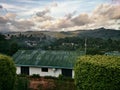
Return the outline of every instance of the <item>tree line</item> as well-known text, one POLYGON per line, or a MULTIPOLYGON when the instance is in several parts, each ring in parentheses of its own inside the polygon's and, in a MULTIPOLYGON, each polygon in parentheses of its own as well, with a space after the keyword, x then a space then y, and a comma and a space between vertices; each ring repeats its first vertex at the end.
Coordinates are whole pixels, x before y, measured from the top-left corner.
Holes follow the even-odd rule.
MULTIPOLYGON (((25 35, 23 38, 23 35, 22 35, 18 37, 14 37, 14 36, 10 39, 9 40, 5 39, 5 36, 1 34, 0 35, 0 53, 6 54, 11 56, 20 49, 31 50, 35 49, 48 50, 57 50, 74 51, 84 51, 85 49, 85 38, 75 37, 70 37, 62 38, 51 40, 43 39, 45 40, 40 41, 36 38, 31 36, 26 38, 25 39, 25 35), (31 39, 37 42, 37 45, 33 47, 29 47, 31 46, 26 45, 24 41, 27 40, 31 40, 31 39)), ((96 54, 104 54, 105 52, 114 51, 120 51, 120 41, 119 39, 117 40, 111 38, 107 39, 97 38, 92 38, 88 37, 87 36, 86 41, 87 47, 86 45, 87 54, 93 55, 96 54)))
MULTIPOLYGON (((87 37, 86 40, 87 38, 86 42, 87 46, 86 45, 87 50, 87 54, 92 54, 90 55, 99 54, 104 54, 105 52, 112 51, 119 51, 120 49, 120 40, 115 40, 110 38, 108 39, 97 38, 93 38, 87 37)), ((85 49, 85 38, 73 37, 65 37, 67 38, 62 38, 58 39, 49 46, 48 46, 43 49, 52 50, 79 50, 84 51, 85 49)))

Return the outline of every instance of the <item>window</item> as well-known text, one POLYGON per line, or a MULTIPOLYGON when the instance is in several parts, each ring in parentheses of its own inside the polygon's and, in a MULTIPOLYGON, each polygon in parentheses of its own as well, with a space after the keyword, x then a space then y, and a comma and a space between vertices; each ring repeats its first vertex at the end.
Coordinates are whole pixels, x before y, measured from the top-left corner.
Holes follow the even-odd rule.
POLYGON ((62 69, 62 75, 68 77, 72 77, 72 69, 62 69))
POLYGON ((21 74, 24 74, 29 75, 29 67, 26 67, 22 66, 21 69, 21 74))
POLYGON ((42 70, 41 68, 42 72, 48 72, 48 68, 42 68, 42 70))

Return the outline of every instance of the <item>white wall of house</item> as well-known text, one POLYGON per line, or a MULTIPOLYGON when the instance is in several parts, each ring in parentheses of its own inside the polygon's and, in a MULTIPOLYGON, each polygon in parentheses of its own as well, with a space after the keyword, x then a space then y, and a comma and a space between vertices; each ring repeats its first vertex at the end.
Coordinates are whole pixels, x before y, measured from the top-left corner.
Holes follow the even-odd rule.
MULTIPOLYGON (((48 72, 44 72, 43 73, 42 68, 34 67, 29 67, 29 74, 31 75, 35 74, 39 74, 41 76, 49 76, 58 77, 61 73, 62 75, 62 69, 58 69, 48 68, 48 72)), ((21 74, 21 67, 16 67, 17 70, 16 71, 17 74, 21 74)), ((72 78, 74 78, 74 70, 72 70, 72 78)))
POLYGON ((72 70, 72 78, 74 78, 74 70, 72 70))
POLYGON ((44 72, 43 73, 42 68, 30 67, 30 75, 37 74, 39 74, 41 76, 52 76, 57 77, 62 73, 61 70, 62 69, 55 69, 55 70, 52 68, 48 68, 48 72, 44 72))
POLYGON ((16 67, 16 72, 17 74, 21 74, 21 68, 20 67, 16 67))

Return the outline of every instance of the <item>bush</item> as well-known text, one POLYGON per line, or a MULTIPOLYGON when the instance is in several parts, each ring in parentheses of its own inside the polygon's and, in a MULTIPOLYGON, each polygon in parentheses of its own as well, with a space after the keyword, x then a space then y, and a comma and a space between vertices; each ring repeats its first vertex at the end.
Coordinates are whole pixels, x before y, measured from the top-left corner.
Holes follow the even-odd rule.
POLYGON ((60 74, 58 78, 60 80, 69 81, 73 82, 74 80, 74 79, 70 77, 66 77, 66 76, 60 74))
POLYGON ((30 76, 33 78, 40 78, 40 75, 38 74, 34 74, 30 76))
POLYGON ((64 80, 65 77, 61 74, 60 74, 58 78, 60 80, 64 80))
POLYGON ((58 78, 51 76, 44 76, 45 79, 54 79, 54 80, 58 78))
POLYGON ((17 77, 15 88, 15 90, 31 90, 29 88, 29 84, 30 82, 28 78, 26 77, 17 77))
POLYGON ((78 90, 120 90, 120 57, 110 56, 104 56, 97 55, 93 56, 86 56, 80 57, 78 61, 75 66, 75 82, 77 89, 78 90))
POLYGON ((52 90, 76 90, 74 83, 74 82, 69 81, 65 80, 55 80, 55 88, 52 90))
POLYGON ((28 77, 28 75, 24 74, 19 74, 16 76, 21 77, 28 77))
POLYGON ((10 57, 3 55, 0 54, 0 90, 13 90, 14 88, 16 77, 16 68, 14 63, 11 57, 10 57))

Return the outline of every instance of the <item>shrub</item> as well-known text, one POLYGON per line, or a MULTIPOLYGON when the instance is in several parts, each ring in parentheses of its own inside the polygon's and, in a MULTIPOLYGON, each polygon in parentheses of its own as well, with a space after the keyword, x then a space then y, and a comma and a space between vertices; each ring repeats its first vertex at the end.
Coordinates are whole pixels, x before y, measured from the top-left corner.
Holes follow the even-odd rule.
POLYGON ((30 76, 33 78, 40 78, 40 75, 38 74, 34 74, 30 76))
POLYGON ((74 83, 75 82, 71 82, 66 80, 55 80, 55 88, 52 90, 76 90, 74 83))
POLYGON ((10 57, 3 55, 0 54, 0 90, 13 90, 14 88, 16 77, 16 68, 14 63, 11 57, 10 57))
POLYGON ((60 80, 64 80, 64 77, 61 73, 58 78, 60 80))
POLYGON ((28 75, 24 74, 19 74, 16 76, 21 77, 28 77, 28 75))
POLYGON ((45 79, 58 79, 56 77, 50 76, 44 76, 45 79))
POLYGON ((93 56, 86 56, 80 57, 78 61, 75 66, 75 83, 78 90, 119 90, 120 88, 120 57, 110 56, 104 56, 97 55, 93 56))
POLYGON ((74 79, 70 77, 66 77, 66 76, 60 74, 58 78, 60 80, 69 81, 73 82, 74 80, 74 79))
POLYGON ((17 77, 15 88, 15 90, 31 90, 29 88, 29 84, 30 82, 28 78, 26 77, 17 77))

